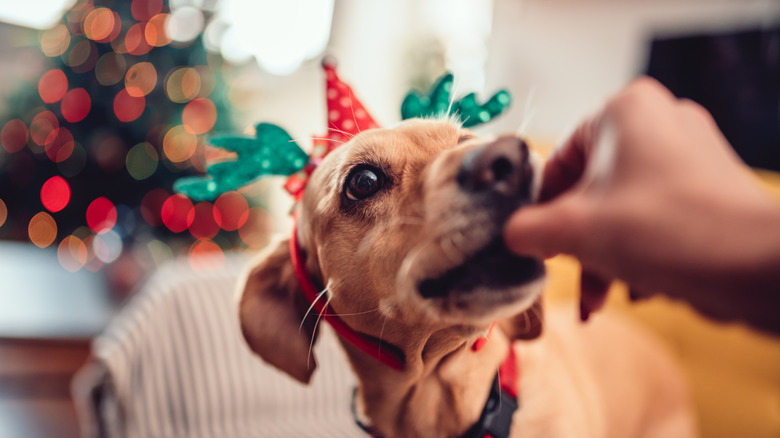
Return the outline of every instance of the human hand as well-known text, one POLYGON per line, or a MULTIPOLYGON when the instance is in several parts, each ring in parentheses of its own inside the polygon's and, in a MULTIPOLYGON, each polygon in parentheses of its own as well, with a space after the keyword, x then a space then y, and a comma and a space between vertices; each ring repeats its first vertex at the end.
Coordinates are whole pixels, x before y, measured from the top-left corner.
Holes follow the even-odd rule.
POLYGON ((777 313, 780 291, 780 206, 761 189, 749 169, 738 158, 706 110, 692 101, 676 98, 657 81, 641 77, 612 98, 596 116, 580 125, 549 159, 543 172, 540 204, 518 210, 506 224, 504 235, 508 248, 521 254, 546 258, 562 252, 577 257, 583 265, 581 311, 583 320, 603 303, 611 280, 618 278, 628 282, 633 298, 647 297, 660 291, 687 301, 704 314, 720 319, 742 318, 780 333, 780 317, 777 313))

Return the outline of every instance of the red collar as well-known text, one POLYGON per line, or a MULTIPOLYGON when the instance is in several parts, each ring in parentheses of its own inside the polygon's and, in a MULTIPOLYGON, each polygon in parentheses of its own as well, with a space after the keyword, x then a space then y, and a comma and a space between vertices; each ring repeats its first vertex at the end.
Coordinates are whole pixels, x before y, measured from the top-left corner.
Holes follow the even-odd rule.
POLYGON ((290 254, 296 277, 304 294, 312 309, 323 319, 329 322, 338 335, 363 352, 391 368, 398 371, 403 370, 405 362, 404 354, 399 348, 376 338, 354 330, 345 323, 327 304, 327 299, 319 297, 321 289, 315 287, 305 270, 305 263, 297 239, 297 228, 294 223, 290 245, 290 254))

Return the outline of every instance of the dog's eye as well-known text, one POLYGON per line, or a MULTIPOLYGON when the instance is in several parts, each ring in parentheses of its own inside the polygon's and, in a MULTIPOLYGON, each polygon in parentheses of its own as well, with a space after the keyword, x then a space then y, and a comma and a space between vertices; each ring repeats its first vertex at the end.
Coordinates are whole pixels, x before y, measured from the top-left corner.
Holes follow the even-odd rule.
POLYGON ((351 172, 347 178, 345 189, 345 194, 348 199, 352 201, 356 201, 368 198, 378 192, 384 184, 385 180, 384 174, 378 169, 371 167, 359 167, 351 172))

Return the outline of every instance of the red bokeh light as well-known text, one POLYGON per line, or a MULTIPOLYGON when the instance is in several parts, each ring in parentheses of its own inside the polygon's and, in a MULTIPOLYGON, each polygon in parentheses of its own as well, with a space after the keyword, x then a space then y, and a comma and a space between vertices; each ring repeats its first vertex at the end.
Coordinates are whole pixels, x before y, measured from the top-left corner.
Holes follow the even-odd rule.
POLYGON ((76 88, 66 93, 61 102, 61 111, 63 116, 68 122, 73 123, 83 120, 88 114, 91 108, 91 98, 85 89, 81 88, 76 88))
POLYGON ((215 222, 223 229, 227 231, 234 231, 241 227, 247 220, 249 216, 249 207, 246 198, 238 192, 232 191, 222 194, 215 202, 213 212, 215 222))
POLYGON ((0 143, 5 150, 9 153, 14 153, 19 151, 26 146, 28 138, 28 131, 27 127, 23 121, 19 119, 12 119, 5 123, 5 124, 0 132, 0 143))
POLYGON ((45 151, 50 160, 57 163, 67 160, 73 152, 75 145, 73 136, 67 128, 61 127, 52 131, 47 137, 45 144, 45 151))
POLYGON ((138 21, 149 21, 154 15, 159 14, 162 10, 163 3, 162 0, 133 0, 131 7, 131 13, 134 19, 138 21))
POLYGON ((104 197, 99 197, 91 202, 87 209, 86 214, 87 225, 96 233, 101 234, 108 232, 113 228, 117 220, 117 210, 113 203, 108 199, 104 197))
POLYGON ((153 47, 147 43, 145 33, 146 23, 138 23, 129 28, 125 37, 125 47, 128 53, 138 56, 148 53, 153 47))
POLYGON ((219 232, 219 225, 215 222, 213 212, 213 207, 211 203, 206 201, 197 203, 194 208, 195 214, 193 223, 189 228, 190 233, 197 239, 206 240, 213 238, 219 232))
POLYGON ((68 205, 71 195, 71 190, 69 185, 65 179, 59 176, 54 176, 46 181, 43 185, 40 193, 41 201, 46 209, 53 213, 60 211, 68 205))
POLYGON ((203 134, 209 131, 213 127, 216 122, 217 112, 216 107, 210 99, 206 98, 197 98, 188 103, 183 110, 182 115, 182 123, 186 130, 193 134, 203 134))
POLYGON ((134 97, 129 94, 126 89, 122 89, 115 98, 113 104, 114 113, 119 120, 123 122, 130 122, 136 120, 144 111, 146 102, 144 96, 134 97))
POLYGON ((163 225, 161 214, 161 210, 164 203, 170 195, 164 189, 157 188, 149 191, 142 199, 140 208, 142 216, 149 225, 156 227, 163 225))
POLYGON ((45 103, 54 103, 62 99, 68 88, 68 81, 64 72, 60 69, 52 69, 42 75, 38 83, 38 91, 41 98, 45 103))
POLYGON ((163 224, 173 232, 178 233, 186 230, 191 226, 194 221, 195 215, 195 210, 192 203, 189 198, 181 194, 177 194, 169 197, 163 204, 161 210, 161 217, 163 224))

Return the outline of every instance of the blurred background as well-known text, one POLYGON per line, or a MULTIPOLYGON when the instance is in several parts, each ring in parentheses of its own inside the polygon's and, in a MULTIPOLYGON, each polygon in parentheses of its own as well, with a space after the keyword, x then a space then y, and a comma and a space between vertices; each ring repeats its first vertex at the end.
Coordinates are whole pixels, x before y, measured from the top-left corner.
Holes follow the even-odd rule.
MULTIPOLYGON (((172 192, 172 183, 179 177, 203 173, 207 161, 225 155, 207 146, 207 137, 215 133, 248 133, 261 120, 282 126, 304 147, 326 128, 324 81, 319 62, 326 53, 337 57, 340 74, 383 127, 400 121, 400 103, 410 88, 425 89, 446 70, 455 73, 454 94, 476 93, 484 99, 502 87, 513 93, 512 110, 480 130, 520 132, 542 147, 557 143, 577 122, 633 78, 643 73, 657 77, 679 96, 692 98, 708 108, 739 154, 753 167, 780 170, 780 1, 769 0, 380 0, 40 0, 1 2, 0 6, 0 279, 0 436, 35 436, 75 425, 67 397, 69 377, 88 353, 88 339, 97 334, 150 273, 176 258, 196 270, 220 268, 227 253, 261 249, 273 232, 287 231, 291 198, 281 190, 283 178, 269 178, 210 202, 196 202, 172 192), (37 414, 50 420, 32 421, 37 414)), ((773 412, 780 422, 780 392, 773 412)))

